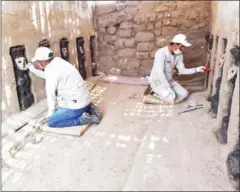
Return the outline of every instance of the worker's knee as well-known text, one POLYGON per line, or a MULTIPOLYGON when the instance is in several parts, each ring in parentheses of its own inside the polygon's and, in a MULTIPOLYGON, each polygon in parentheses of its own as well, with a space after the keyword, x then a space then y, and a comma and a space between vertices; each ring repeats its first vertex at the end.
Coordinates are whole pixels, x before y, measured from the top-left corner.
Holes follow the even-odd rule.
POLYGON ((170 88, 168 89, 164 89, 156 90, 158 91, 154 93, 156 93, 155 96, 159 98, 161 100, 168 103, 171 103, 175 100, 176 96, 175 92, 171 89, 170 88))
POLYGON ((173 92, 170 92, 168 96, 164 98, 163 97, 163 101, 170 103, 174 102, 175 98, 176 98, 176 94, 172 91, 173 92))
POLYGON ((177 99, 184 99, 188 97, 188 91, 183 87, 179 84, 178 83, 174 83, 173 85, 173 89, 176 94, 177 99))

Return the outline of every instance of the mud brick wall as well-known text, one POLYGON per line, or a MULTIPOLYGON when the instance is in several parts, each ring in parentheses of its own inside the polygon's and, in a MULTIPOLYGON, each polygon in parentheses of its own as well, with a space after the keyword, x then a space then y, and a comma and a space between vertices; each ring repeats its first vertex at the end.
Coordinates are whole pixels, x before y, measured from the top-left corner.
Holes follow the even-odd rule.
MULTIPOLYGON (((94 14, 97 37, 99 70, 107 74, 115 74, 129 76, 140 76, 149 75, 153 64, 153 60, 156 50, 167 45, 174 35, 178 33, 182 33, 186 34, 189 40, 194 45, 185 51, 184 60, 187 67, 192 67, 202 65, 206 62, 205 34, 208 30, 209 17, 210 13, 210 2, 204 1, 148 1, 134 1, 132 2, 128 2, 116 3, 108 5, 98 5, 95 9, 94 14)), ((189 76, 186 78, 190 78, 193 76, 189 76)))

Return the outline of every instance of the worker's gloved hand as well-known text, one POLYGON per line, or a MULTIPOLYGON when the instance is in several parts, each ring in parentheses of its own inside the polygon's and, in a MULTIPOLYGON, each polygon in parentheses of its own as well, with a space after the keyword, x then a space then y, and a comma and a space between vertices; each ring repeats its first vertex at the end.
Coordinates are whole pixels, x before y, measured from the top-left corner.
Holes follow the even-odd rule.
POLYGON ((32 66, 33 66, 33 64, 29 62, 30 63, 26 64, 26 68, 27 66, 28 68, 32 66))
POLYGON ((27 64, 26 67, 30 70, 34 68, 33 62, 32 64, 31 62, 27 64))
POLYGON ((203 66, 199 66, 201 67, 197 67, 195 68, 196 72, 204 72, 205 67, 203 66))

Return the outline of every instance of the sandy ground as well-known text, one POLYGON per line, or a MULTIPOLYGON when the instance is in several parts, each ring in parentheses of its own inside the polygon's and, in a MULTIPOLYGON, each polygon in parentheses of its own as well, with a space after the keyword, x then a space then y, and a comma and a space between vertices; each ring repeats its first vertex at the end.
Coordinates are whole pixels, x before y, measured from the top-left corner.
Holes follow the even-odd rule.
POLYGON ((221 153, 221 145, 216 140, 212 132, 216 121, 207 115, 208 104, 203 93, 195 93, 188 98, 205 105, 202 109, 179 115, 178 112, 184 108, 186 102, 173 106, 145 105, 140 102, 145 87, 110 84, 101 84, 96 87, 94 94, 94 99, 104 111, 104 118, 100 125, 91 127, 82 137, 63 136, 48 134, 43 134, 43 141, 39 144, 29 144, 15 155, 15 166, 4 167, 2 174, 11 173, 7 180, 3 183, 2 190, 26 191, 33 190, 105 190, 194 190, 213 190, 218 191, 232 190, 227 178, 225 160, 221 153))

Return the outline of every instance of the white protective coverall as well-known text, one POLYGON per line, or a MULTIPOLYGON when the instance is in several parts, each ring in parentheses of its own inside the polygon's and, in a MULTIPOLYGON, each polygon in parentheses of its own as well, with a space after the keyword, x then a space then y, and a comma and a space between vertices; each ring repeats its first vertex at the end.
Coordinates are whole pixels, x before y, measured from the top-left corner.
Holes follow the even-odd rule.
POLYGON ((184 64, 183 63, 183 56, 182 54, 172 55, 169 50, 167 45, 166 47, 161 48, 155 53, 155 57, 153 67, 150 76, 150 85, 153 91, 158 98, 166 102, 172 102, 177 98, 181 99, 185 99, 188 95, 188 91, 175 81, 172 76, 173 70, 176 66, 177 70, 178 68, 179 74, 183 74, 187 75, 192 74, 199 72, 198 67, 189 69, 185 68, 184 64))
POLYGON ((48 117, 52 114, 57 107, 73 109, 79 109, 84 107, 90 104, 91 100, 90 99, 90 94, 86 86, 84 81, 75 67, 68 62, 59 57, 55 57, 50 64, 45 67, 45 71, 38 70, 32 65, 30 65, 29 70, 33 73, 42 78, 46 80, 46 89, 48 109, 48 117), (57 95, 56 93, 57 90, 57 95))

